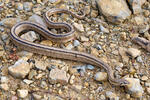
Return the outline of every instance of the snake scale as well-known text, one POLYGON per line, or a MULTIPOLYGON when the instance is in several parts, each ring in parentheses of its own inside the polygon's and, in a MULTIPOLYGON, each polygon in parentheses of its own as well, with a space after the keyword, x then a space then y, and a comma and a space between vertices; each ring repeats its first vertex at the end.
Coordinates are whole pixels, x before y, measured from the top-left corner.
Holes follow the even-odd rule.
POLYGON ((50 16, 57 13, 66 13, 71 15, 79 19, 84 19, 85 17, 84 13, 83 16, 76 14, 68 10, 64 9, 59 9, 55 8, 47 11, 44 15, 44 19, 47 25, 48 26, 46 27, 58 29, 56 28, 62 28, 66 30, 68 32, 65 34, 55 34, 43 26, 37 23, 33 22, 26 21, 20 22, 13 26, 9 35, 14 43, 16 45, 20 48, 31 52, 40 54, 48 56, 55 58, 64 59, 70 60, 77 61, 94 65, 94 66, 103 67, 106 71, 108 75, 108 79, 111 84, 116 85, 123 86, 128 84, 128 81, 122 78, 123 79, 117 79, 114 77, 112 68, 107 64, 98 58, 89 54, 81 52, 69 50, 58 48, 51 47, 35 43, 28 41, 19 37, 20 33, 25 30, 32 30, 39 33, 40 34, 46 38, 56 42, 66 42, 72 40, 74 36, 74 28, 70 24, 62 22, 54 22, 50 20, 50 16))

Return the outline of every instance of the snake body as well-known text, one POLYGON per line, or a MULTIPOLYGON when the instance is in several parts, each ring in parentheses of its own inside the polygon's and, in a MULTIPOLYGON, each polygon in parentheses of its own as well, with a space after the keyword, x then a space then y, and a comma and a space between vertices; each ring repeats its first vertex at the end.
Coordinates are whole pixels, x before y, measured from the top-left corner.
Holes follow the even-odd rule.
POLYGON ((10 34, 9 34, 11 38, 15 45, 19 46, 18 47, 31 52, 40 54, 48 56, 55 58, 65 59, 70 60, 77 61, 94 65, 100 67, 100 66, 104 68, 107 71, 108 75, 108 79, 111 84, 115 85, 119 85, 123 86, 129 84, 127 83, 129 82, 124 79, 115 79, 114 77, 112 68, 107 64, 98 58, 86 53, 75 51, 63 49, 51 47, 35 43, 28 41, 19 37, 19 35, 22 31, 27 30, 32 30, 37 32, 46 38, 58 42, 66 42, 70 40, 74 37, 74 31, 73 26, 67 23, 56 22, 52 22, 49 17, 53 14, 60 13, 66 13, 71 15, 79 19, 84 19, 84 15, 82 16, 76 14, 68 10, 62 9, 58 9, 54 8, 56 9, 51 9, 47 11, 44 15, 44 18, 46 22, 48 28, 64 28, 69 33, 63 34, 55 34, 53 33, 43 26, 37 23, 26 21, 25 21, 18 23, 12 27, 10 34))

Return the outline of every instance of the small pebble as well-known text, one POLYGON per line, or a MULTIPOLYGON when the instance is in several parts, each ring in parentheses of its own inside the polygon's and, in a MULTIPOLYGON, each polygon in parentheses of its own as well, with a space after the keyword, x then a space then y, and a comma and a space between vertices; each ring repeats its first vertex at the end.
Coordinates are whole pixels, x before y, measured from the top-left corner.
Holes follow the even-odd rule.
POLYGON ((80 45, 80 42, 78 40, 74 40, 74 46, 76 47, 80 45))
POLYGON ((105 72, 97 72, 94 77, 95 80, 98 81, 106 81, 107 79, 107 73, 105 72))

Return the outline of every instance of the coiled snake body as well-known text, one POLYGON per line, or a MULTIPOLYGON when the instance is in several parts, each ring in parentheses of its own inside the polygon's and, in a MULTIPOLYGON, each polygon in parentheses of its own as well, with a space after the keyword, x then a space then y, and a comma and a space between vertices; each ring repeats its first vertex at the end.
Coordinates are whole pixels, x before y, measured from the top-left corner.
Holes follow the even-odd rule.
POLYGON ((70 40, 74 37, 74 30, 71 24, 58 22, 56 23, 51 21, 49 17, 53 14, 58 13, 65 13, 70 14, 74 17, 78 18, 79 19, 84 19, 85 16, 80 16, 68 10, 62 9, 58 9, 54 8, 56 9, 51 9, 47 11, 44 15, 44 18, 48 27, 51 28, 64 28, 69 33, 63 34, 55 34, 53 33, 43 26, 37 23, 26 21, 25 21, 18 23, 12 27, 11 31, 10 36, 15 45, 19 46, 18 47, 31 52, 40 54, 56 58, 66 59, 71 60, 78 61, 94 65, 100 67, 100 66, 104 68, 107 71, 108 75, 108 79, 111 84, 118 85, 125 85, 129 82, 124 79, 115 79, 114 77, 112 68, 101 60, 89 54, 84 53, 80 52, 63 49, 46 46, 28 41, 21 38, 19 36, 20 33, 25 30, 32 30, 37 32, 46 38, 58 42, 66 42, 70 40))

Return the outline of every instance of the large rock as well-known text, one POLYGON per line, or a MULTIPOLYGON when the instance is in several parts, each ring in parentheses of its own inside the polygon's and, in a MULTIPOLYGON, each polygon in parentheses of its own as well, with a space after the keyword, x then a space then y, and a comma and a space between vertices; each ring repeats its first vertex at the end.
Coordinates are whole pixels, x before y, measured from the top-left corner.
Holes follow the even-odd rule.
POLYGON ((58 69, 59 68, 54 68, 56 69, 52 69, 50 72, 49 77, 49 82, 52 83, 59 83, 57 82, 64 84, 68 83, 70 76, 70 75, 66 73, 66 71, 58 69))
POLYGON ((131 15, 131 11, 129 9, 125 0, 96 0, 97 5, 98 3, 99 10, 106 18, 107 20, 115 24, 118 24, 131 15))
POLYGON ((25 60, 23 59, 18 59, 20 60, 16 61, 16 63, 8 68, 9 73, 14 77, 19 78, 24 78, 29 72, 31 67, 29 63, 25 60))
POLYGON ((145 0, 128 0, 129 4, 130 4, 134 14, 137 14, 142 12, 142 8, 140 7, 147 1, 145 0))

